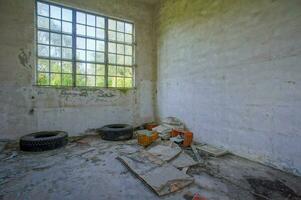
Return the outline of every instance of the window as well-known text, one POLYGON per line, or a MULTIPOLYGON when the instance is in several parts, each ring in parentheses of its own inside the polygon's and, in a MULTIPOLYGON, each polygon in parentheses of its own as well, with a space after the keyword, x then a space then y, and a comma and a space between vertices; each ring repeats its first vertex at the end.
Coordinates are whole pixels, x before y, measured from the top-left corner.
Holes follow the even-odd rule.
POLYGON ((43 86, 60 86, 83 87, 100 87, 123 88, 133 88, 134 66, 134 28, 132 23, 127 22, 103 16, 93 14, 44 2, 37 1, 37 56, 36 79, 38 85, 43 86))

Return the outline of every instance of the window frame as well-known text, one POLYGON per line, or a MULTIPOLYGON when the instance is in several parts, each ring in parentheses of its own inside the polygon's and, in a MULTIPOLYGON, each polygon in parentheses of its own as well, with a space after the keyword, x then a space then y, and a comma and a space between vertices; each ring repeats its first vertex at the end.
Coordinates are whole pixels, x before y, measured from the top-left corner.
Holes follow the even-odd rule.
MULTIPOLYGON (((71 6, 62 5, 62 4, 44 0, 35 0, 35 45, 36 50, 35 69, 35 85, 40 87, 63 88, 83 88, 98 89, 102 88, 123 89, 135 89, 136 55, 136 41, 135 26, 134 22, 116 17, 108 16, 91 11, 75 8, 71 6), (76 78, 77 74, 76 67, 76 63, 81 61, 77 59, 76 55, 77 45, 76 41, 77 37, 81 37, 87 39, 94 39, 96 43, 96 40, 105 42, 104 57, 105 74, 104 75, 105 83, 104 87, 100 87, 96 86, 87 86, 87 79, 85 86, 78 86, 76 83, 76 78), (96 17, 100 17, 104 18, 105 25, 103 29, 105 33, 104 39, 94 38, 87 36, 87 31, 85 36, 77 35, 76 26, 77 26, 76 13, 81 12, 87 15, 92 15, 96 17), (43 59, 48 60, 49 66, 50 69, 50 63, 52 60, 61 61, 61 72, 56 74, 60 74, 61 78, 61 85, 51 85, 50 78, 51 70, 47 71, 48 77, 48 85, 42 85, 38 84, 38 59, 43 59), (38 40, 38 32, 41 31, 48 32, 50 37, 50 33, 56 33, 61 35, 61 42, 60 46, 61 50, 61 54, 60 58, 51 57, 50 47, 56 45, 51 45, 51 42, 49 38, 49 56, 47 57, 39 56, 38 45, 41 45, 38 40), (132 87, 125 87, 125 82, 123 87, 117 87, 117 80, 115 81, 116 87, 109 87, 108 81, 110 77, 108 71, 108 67, 113 65, 116 67, 126 67, 131 68, 132 72, 132 87), (110 30, 108 26, 109 20, 115 20, 117 25, 118 21, 119 22, 130 24, 132 25, 132 43, 121 42, 116 40, 109 40, 108 34, 110 30), (117 50, 117 44, 132 46, 132 65, 121 64, 117 64, 117 60, 115 64, 109 63, 109 57, 108 59, 110 53, 108 47, 109 43, 114 43, 116 46, 116 52, 115 52, 116 60, 118 55, 117 50), (49 5, 49 16, 47 17, 49 21, 49 27, 47 31, 38 27, 38 17, 42 16, 38 14, 38 3, 43 3, 49 5), (55 18, 50 17, 50 6, 55 6, 60 7, 61 11, 61 19, 59 19, 61 24, 61 31, 55 31, 50 29, 50 20, 55 18), (66 85, 62 85, 62 78, 63 74, 65 74, 62 70, 62 63, 63 61, 72 62, 72 85, 68 86, 66 85), (62 9, 67 9, 72 10, 72 33, 66 33, 62 31, 63 27, 62 24, 65 20, 62 19, 62 9), (71 60, 65 59, 63 58, 62 53, 63 44, 62 43, 62 35, 68 35, 72 37, 72 44, 71 48, 72 56, 71 60)), ((86 65, 89 63, 94 63, 96 68, 97 61, 91 62, 87 60, 83 61, 86 65)), ((119 31, 116 29, 114 32, 117 34, 119 31)), ((117 73, 113 78, 118 78, 117 73)), ((123 57, 127 56, 124 52, 123 57)), ((93 76, 97 77, 96 72, 93 76)), ((124 32, 122 33, 125 35, 128 33, 124 32)), ((90 26, 87 23, 86 21, 86 26, 90 26)), ((94 53, 98 52, 95 49, 94 53)), ((124 79, 128 77, 123 76, 124 79)), ((84 50, 87 52, 87 48, 84 50)), ((87 78, 87 73, 85 75, 87 78)))

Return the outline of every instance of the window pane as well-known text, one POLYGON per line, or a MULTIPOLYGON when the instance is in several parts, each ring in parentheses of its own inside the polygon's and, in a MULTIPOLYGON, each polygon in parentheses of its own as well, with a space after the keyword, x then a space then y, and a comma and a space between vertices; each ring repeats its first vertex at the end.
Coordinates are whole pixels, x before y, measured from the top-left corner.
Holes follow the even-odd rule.
POLYGON ((49 46, 45 45, 38 45, 38 56, 50 57, 49 56, 49 46))
POLYGON ((117 22, 117 31, 122 32, 124 32, 125 28, 125 26, 124 22, 117 22))
POLYGON ((70 59, 71 61, 72 57, 72 49, 70 48, 62 48, 62 58, 65 59, 70 59))
POLYGON ((50 51, 51 57, 56 58, 61 58, 61 47, 55 47, 51 46, 50 51))
POLYGON ((88 13, 87 18, 87 24, 93 26, 95 26, 95 16, 93 15, 89 15, 88 13))
POLYGON ((38 43, 45 44, 49 44, 49 32, 39 31, 38 32, 38 43))
POLYGON ((116 87, 116 77, 109 77, 108 80, 108 87, 116 87))
POLYGON ((49 5, 42 3, 38 2, 37 5, 38 15, 49 16, 49 5))
POLYGON ((66 22, 62 22, 62 29, 64 33, 70 33, 71 35, 72 31, 72 23, 66 22))
POLYGON ((51 73, 50 76, 50 85, 59 86, 61 85, 61 74, 57 74, 51 73))
POLYGON ((132 35, 126 34, 125 35, 125 42, 128 43, 132 43, 133 42, 132 39, 132 35))
POLYGON ((96 29, 96 38, 103 39, 105 39, 105 33, 103 29, 96 29))
POLYGON ((130 56, 125 56, 125 65, 132 65, 133 64, 132 61, 132 57, 130 56))
POLYGON ((119 88, 123 88, 124 86, 124 78, 121 78, 117 77, 117 87, 119 88))
POLYGON ((131 34, 133 33, 133 28, 132 24, 126 23, 125 24, 125 32, 131 34))
POLYGON ((122 55, 117 55, 117 64, 122 65, 124 65, 124 56, 122 55))
POLYGON ((50 29, 54 31, 59 31, 60 33, 61 29, 61 21, 60 20, 50 19, 50 29))
POLYGON ((82 61, 86 60, 86 54, 85 50, 76 50, 76 56, 77 60, 84 60, 82 61))
POLYGON ((62 72, 65 73, 72 73, 72 62, 68 62, 64 61, 62 63, 62 72))
POLYGON ((104 53, 96 52, 96 62, 100 63, 104 63, 104 53))
POLYGON ((43 17, 38 16, 38 28, 47 29, 48 31, 49 27, 49 18, 43 17))
POLYGON ((86 64, 84 63, 76 63, 76 73, 79 74, 86 74, 86 64))
POLYGON ((105 87, 105 80, 103 76, 97 76, 96 79, 96 86, 99 87, 105 87))
POLYGON ((67 35, 63 35, 62 38, 62 45, 66 47, 72 47, 72 36, 67 35))
POLYGON ((86 35, 86 26, 77 24, 76 27, 77 31, 77 35, 86 35))
POLYGON ((76 18, 76 22, 79 23, 85 24, 86 22, 86 14, 85 14, 81 12, 76 12, 76 16, 77 14, 76 18))
POLYGON ((124 54, 124 45, 120 44, 117 44, 117 53, 120 54, 124 54))
POLYGON ((50 15, 52 18, 61 19, 61 8, 56 6, 50 6, 50 15))
POLYGON ((132 83, 132 78, 125 78, 125 87, 127 88, 131 88, 133 86, 132 83))
POLYGON ((124 67, 117 67, 117 76, 124 76, 125 75, 125 71, 124 67))
POLYGON ((114 54, 109 54, 108 58, 109 56, 109 63, 114 64, 116 64, 116 55, 114 54))
POLYGON ((95 52, 93 51, 87 51, 87 61, 94 62, 95 62, 95 52))
POLYGON ((38 59, 38 71, 44 72, 48 72, 49 70, 49 60, 43 59, 38 59))
POLYGON ((125 77, 132 77, 132 68, 126 67, 125 68, 125 77))
POLYGON ((105 51, 105 45, 104 41, 96 41, 96 50, 99 51, 105 51))
POLYGON ((94 38, 95 36, 95 29, 96 28, 87 26, 87 36, 92 37, 94 38))
POLYGON ((108 51, 111 53, 116 53, 116 43, 108 43, 108 51))
POLYGON ((49 85, 49 74, 47 73, 38 73, 37 77, 37 81, 38 85, 49 85))
POLYGON ((109 19, 108 22, 108 28, 111 30, 116 30, 116 21, 111 19, 109 19))
POLYGON ((62 77, 62 86, 72 86, 73 82, 72 78, 72 74, 63 74, 62 77))
POLYGON ((124 42, 125 39, 124 35, 126 34, 122 33, 117 33, 117 41, 122 42, 124 42))
POLYGON ((116 76, 116 66, 109 65, 108 68, 108 74, 111 76, 116 76))
POLYGON ((96 67, 96 75, 105 75, 105 65, 103 65, 97 64, 96 67))
POLYGON ((126 55, 130 55, 131 57, 132 53, 132 46, 126 45, 125 46, 125 53, 126 55))
POLYGON ((79 86, 86 86, 86 84, 85 81, 86 83, 86 79, 85 75, 77 75, 76 78, 76 85, 79 86))
POLYGON ((77 37, 77 39, 76 44, 77 48, 86 49, 86 39, 81 37, 77 37))
POLYGON ((110 31, 109 30, 108 35, 109 40, 114 41, 116 41, 116 32, 110 31))
POLYGON ((99 27, 104 28, 105 26, 105 21, 103 17, 97 17, 96 22, 96 26, 99 27))
POLYGON ((59 61, 51 60, 50 63, 50 71, 53 72, 57 73, 61 73, 61 62, 59 61))
POLYGON ((89 63, 87 63, 87 74, 95 75, 95 64, 89 63))
POLYGON ((95 76, 87 76, 87 86, 91 86, 89 87, 95 86, 95 76))
POLYGON ((54 45, 61 46, 61 34, 51 33, 51 44, 54 45))
POLYGON ((67 9, 63 8, 62 11, 62 19, 68 21, 70 21, 71 23, 72 19, 72 10, 67 9))
POLYGON ((95 50, 95 40, 91 39, 87 39, 87 49, 90 50, 95 50))

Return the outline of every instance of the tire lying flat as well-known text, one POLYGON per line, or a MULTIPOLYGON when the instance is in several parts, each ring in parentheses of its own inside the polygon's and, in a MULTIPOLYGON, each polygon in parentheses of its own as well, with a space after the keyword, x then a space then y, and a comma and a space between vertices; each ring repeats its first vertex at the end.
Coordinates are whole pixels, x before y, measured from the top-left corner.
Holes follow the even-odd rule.
POLYGON ((68 142, 68 135, 66 132, 60 131, 54 131, 48 132, 44 131, 46 132, 38 132, 26 135, 20 138, 20 149, 23 151, 29 151, 36 152, 50 150, 56 149, 65 146, 68 142))
POLYGON ((131 125, 123 124, 111 124, 105 126, 100 129, 99 128, 101 135, 102 139, 112 141, 117 141, 128 140, 132 138, 133 136, 133 128, 131 125))

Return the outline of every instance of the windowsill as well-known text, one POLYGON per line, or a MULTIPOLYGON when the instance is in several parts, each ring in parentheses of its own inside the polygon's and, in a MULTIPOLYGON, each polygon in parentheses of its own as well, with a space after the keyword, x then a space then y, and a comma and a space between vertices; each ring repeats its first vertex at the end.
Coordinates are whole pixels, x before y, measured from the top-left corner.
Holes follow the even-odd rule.
POLYGON ((47 86, 37 85, 33 85, 33 87, 40 88, 50 89, 67 90, 86 90, 91 91, 108 90, 112 90, 127 91, 134 90, 138 89, 136 87, 128 88, 124 88, 108 87, 75 87, 69 86, 71 87, 65 86, 47 86))

